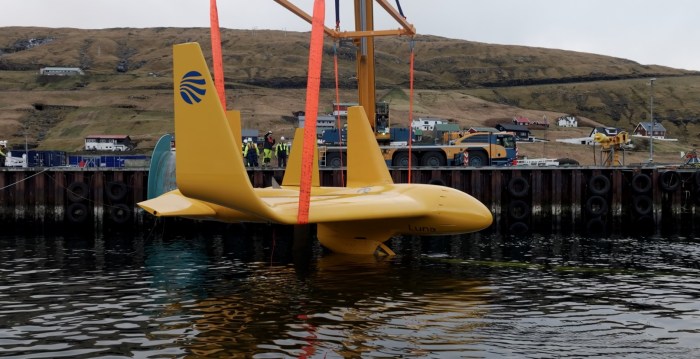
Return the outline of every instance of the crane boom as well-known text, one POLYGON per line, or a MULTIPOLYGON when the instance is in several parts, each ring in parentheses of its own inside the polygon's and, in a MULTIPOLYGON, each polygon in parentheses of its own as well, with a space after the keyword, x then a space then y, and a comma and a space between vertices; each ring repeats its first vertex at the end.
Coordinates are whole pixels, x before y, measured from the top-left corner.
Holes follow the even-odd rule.
MULTIPOLYGON (((336 40, 345 39, 352 39, 357 49, 356 60, 356 67, 358 83, 358 104, 364 108, 371 126, 377 137, 377 120, 375 72, 374 38, 378 36, 414 36, 416 32, 415 27, 411 24, 390 4, 385 0, 354 0, 355 31, 338 31, 324 26, 324 33, 336 40), (378 3, 385 11, 401 25, 400 29, 386 30, 374 30, 374 12, 373 5, 374 1, 378 3)), ((304 20, 311 23, 311 16, 287 0, 273 0, 304 20)))

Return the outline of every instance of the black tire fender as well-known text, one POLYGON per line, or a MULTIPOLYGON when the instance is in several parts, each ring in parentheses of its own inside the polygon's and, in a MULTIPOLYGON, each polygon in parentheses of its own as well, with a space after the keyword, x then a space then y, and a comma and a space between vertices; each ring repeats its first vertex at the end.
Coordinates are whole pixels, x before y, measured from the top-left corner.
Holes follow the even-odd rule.
POLYGON ((679 174, 675 171, 666 171, 661 174, 660 179, 660 185, 662 190, 666 192, 672 192, 678 189, 681 183, 681 179, 679 174))
POLYGON ((512 223, 509 227, 509 233, 516 236, 524 235, 528 233, 529 231, 529 226, 525 223, 520 221, 512 223))
POLYGON ((651 178, 647 175, 643 173, 637 173, 632 177, 631 184, 633 190, 637 193, 645 193, 649 191, 652 187, 652 183, 651 178))
POLYGON ((113 201, 117 201, 122 199, 127 195, 128 189, 125 183, 120 181, 108 182, 106 188, 106 195, 109 199, 113 201))
POLYGON ((653 202, 650 196, 646 195, 638 195, 633 198, 633 205, 635 212, 639 215, 643 216, 647 215, 652 212, 653 206, 653 202))
POLYGON ((84 223, 88 216, 88 210, 87 206, 83 203, 79 202, 75 202, 68 205, 66 209, 66 217, 69 222, 74 223, 84 223))
POLYGON ((529 184, 528 180, 523 177, 512 177, 509 181, 507 187, 510 194, 514 197, 523 197, 527 195, 529 190, 529 184))
POLYGON ((80 202, 86 200, 88 196, 89 192, 89 188, 87 184, 82 182, 77 181, 70 184, 66 189, 67 196, 70 201, 75 202, 80 202))
POLYGON ((608 211, 608 203, 606 199, 601 196, 591 196, 586 202, 585 206, 586 210, 590 215, 597 216, 604 216, 608 211))
POLYGON ((605 232, 606 224, 604 220, 599 217, 596 217, 589 220, 586 225, 586 234, 591 235, 597 235, 602 234, 605 232))
POLYGON ((594 175, 589 181, 589 187, 592 194, 599 196, 607 194, 610 189, 611 184, 609 178, 603 175, 594 175))
POLYGON ((118 204, 110 207, 109 212, 109 216, 112 221, 118 224, 122 224, 126 223, 130 220, 132 211, 127 205, 123 204, 118 204))
POLYGON ((346 164, 346 156, 342 156, 341 152, 337 152, 333 151, 335 152, 328 152, 326 155, 325 167, 339 168, 346 164))
POLYGON ((530 206, 525 201, 521 200, 514 200, 509 203, 508 208, 508 212, 511 218, 517 221, 520 221, 526 218, 530 214, 531 210, 530 206))

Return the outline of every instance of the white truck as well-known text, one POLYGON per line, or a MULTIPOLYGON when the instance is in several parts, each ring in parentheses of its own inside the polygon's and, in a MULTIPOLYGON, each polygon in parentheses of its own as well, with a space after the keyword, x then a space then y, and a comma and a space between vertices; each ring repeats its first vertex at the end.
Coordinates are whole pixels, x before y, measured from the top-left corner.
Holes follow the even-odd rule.
POLYGON ((7 151, 7 140, 0 140, 0 144, 5 148, 4 167, 27 167, 27 159, 26 154, 21 154, 23 155, 14 158, 12 151, 7 151))

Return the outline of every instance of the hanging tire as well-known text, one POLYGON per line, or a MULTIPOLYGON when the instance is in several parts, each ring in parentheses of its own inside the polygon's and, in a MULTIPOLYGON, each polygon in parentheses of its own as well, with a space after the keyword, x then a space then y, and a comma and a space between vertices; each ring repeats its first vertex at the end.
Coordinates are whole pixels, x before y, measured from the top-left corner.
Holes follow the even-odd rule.
POLYGON ((639 215, 643 216, 647 215, 652 212, 653 206, 653 202, 650 196, 646 195, 640 195, 633 198, 633 204, 635 212, 639 215))
POLYGON ((68 186, 66 191, 68 199, 73 202, 80 202, 87 199, 89 192, 89 188, 87 184, 83 182, 73 182, 68 186))
POLYGON ((678 189, 681 183, 681 179, 679 174, 675 171, 666 171, 661 174, 660 179, 660 185, 663 191, 668 192, 672 192, 678 189))
POLYGON ((523 197, 527 195, 529 190, 529 182, 523 177, 514 177, 509 180, 507 187, 510 194, 514 197, 523 197))
POLYGON ((599 217, 597 217, 589 220, 586 225, 586 231, 588 235, 599 235, 604 233, 605 232, 606 224, 604 220, 599 217))
POLYGON ((76 203, 72 203, 67 207, 66 212, 66 217, 69 222, 74 223, 84 223, 88 216, 88 209, 86 205, 77 201, 76 203))
POLYGON ((123 204, 118 204, 110 207, 109 212, 109 217, 114 223, 121 224, 127 223, 131 218, 131 210, 127 205, 123 204))
POLYGON ((636 173, 632 178, 631 184, 632 188, 635 193, 645 193, 652 189, 652 183, 651 179, 648 175, 641 173, 636 173))
POLYGON ((585 208, 588 213, 593 216, 603 216, 607 214, 608 208, 608 204, 606 199, 600 196, 591 196, 586 202, 585 208))
POLYGON ((515 200, 509 203, 508 210, 509 214, 511 218, 517 221, 520 221, 526 218, 530 214, 531 210, 529 205, 525 201, 519 200, 515 200))
POLYGON ((429 179, 428 184, 432 185, 445 186, 446 186, 446 184, 442 179, 438 178, 434 178, 430 180, 429 179))
POLYGON ((509 227, 509 234, 511 234, 517 236, 524 235, 528 233, 529 229, 528 225, 526 223, 522 222, 513 222, 509 227))
POLYGON ((345 164, 346 160, 344 156, 339 152, 330 152, 326 154, 326 167, 337 168, 343 167, 345 164))
POLYGON ((589 182, 589 187, 592 194, 600 196, 607 194, 610 189, 610 180, 606 176, 602 175, 596 175, 591 178, 589 182))
POLYGON ((126 195, 128 190, 126 184, 120 181, 111 182, 107 183, 106 190, 106 195, 110 200, 114 201, 118 201, 123 199, 126 195))

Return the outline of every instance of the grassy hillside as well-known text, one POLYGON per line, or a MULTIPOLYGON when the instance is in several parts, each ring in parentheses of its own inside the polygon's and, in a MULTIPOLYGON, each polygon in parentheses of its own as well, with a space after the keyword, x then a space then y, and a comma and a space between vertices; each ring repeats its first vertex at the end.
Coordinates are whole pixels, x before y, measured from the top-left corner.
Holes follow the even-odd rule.
MULTIPOLYGON (((654 115, 680 143, 658 145, 660 157, 665 150, 669 159, 700 142, 700 78, 698 73, 658 66, 649 66, 618 58, 559 50, 487 44, 429 36, 417 36, 416 41, 416 60, 414 117, 429 116, 451 119, 465 127, 507 120, 516 115, 539 119, 545 116, 551 120, 563 114, 575 114, 588 126, 605 124, 631 131, 638 122, 649 119, 649 78, 656 77, 654 115)), ((83 30, 4 27, 0 35, 0 134, 12 143, 24 143, 25 139, 43 149, 80 150, 85 135, 106 133, 129 135, 138 142, 138 148, 146 153, 162 133, 172 131, 171 48, 173 44, 189 41, 199 41, 209 57, 209 34, 207 29, 174 28, 83 30), (38 69, 45 66, 82 67, 87 75, 76 77, 47 77, 38 75, 38 69)), ((222 35, 228 106, 242 111, 244 128, 273 129, 281 135, 291 135, 294 124, 288 120, 292 111, 304 109, 309 33, 278 31, 224 30, 222 35)), ((401 126, 408 125, 408 43, 406 38, 381 38, 376 42, 377 96, 391 103, 393 124, 401 126)), ((341 46, 339 50, 341 101, 355 101, 355 54, 352 48, 341 46)), ((328 113, 335 96, 332 60, 333 43, 326 41, 320 110, 328 113)), ((531 157, 561 155, 580 156, 581 147, 549 144, 522 147, 531 157)), ((535 135, 551 139, 587 135, 587 129, 553 129, 535 135)))

